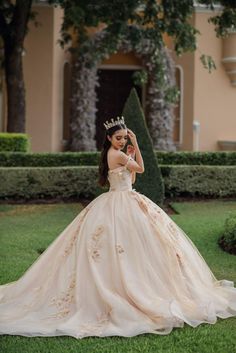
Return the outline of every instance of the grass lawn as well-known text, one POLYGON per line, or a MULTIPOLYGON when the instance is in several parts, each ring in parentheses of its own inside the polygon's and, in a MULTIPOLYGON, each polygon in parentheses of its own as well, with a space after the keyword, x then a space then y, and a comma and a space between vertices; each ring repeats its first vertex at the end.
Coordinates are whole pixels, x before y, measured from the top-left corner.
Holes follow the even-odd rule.
MULTIPOLYGON (((79 353, 132 353, 137 352, 148 353, 232 353, 236 352, 236 317, 223 320, 219 318, 215 325, 205 324, 193 328, 185 324, 184 328, 176 328, 168 335, 164 336, 152 334, 144 334, 134 337, 127 338, 123 337, 109 337, 103 338, 89 337, 78 340, 72 337, 65 336, 57 337, 29 337, 5 335, 0 335, 0 353, 57 353, 61 352, 66 353, 74 352, 79 353)), ((38 256, 78 213, 83 207, 79 204, 55 204, 51 205, 0 205, 0 284, 17 280, 38 256)), ((232 211, 236 212, 236 201, 209 201, 205 202, 192 202, 172 203, 172 207, 179 213, 170 216, 177 223, 194 242, 218 279, 227 279, 236 282, 236 256, 225 253, 217 246, 217 239, 221 235, 225 219, 232 211)))

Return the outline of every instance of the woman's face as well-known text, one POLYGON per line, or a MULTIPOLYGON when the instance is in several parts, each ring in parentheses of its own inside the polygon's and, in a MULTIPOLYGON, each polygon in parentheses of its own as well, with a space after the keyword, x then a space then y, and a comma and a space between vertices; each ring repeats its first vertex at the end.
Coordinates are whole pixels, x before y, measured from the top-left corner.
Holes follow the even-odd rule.
POLYGON ((118 149, 123 149, 125 146, 128 140, 128 138, 127 129, 122 129, 115 131, 115 133, 111 136, 113 137, 108 136, 109 141, 110 140, 113 147, 113 148, 118 149))

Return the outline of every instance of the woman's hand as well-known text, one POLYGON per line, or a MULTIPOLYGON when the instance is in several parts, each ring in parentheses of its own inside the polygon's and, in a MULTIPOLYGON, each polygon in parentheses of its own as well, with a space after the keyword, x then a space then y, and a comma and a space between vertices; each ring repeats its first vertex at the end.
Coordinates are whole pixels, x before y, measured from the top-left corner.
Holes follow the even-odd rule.
POLYGON ((132 145, 128 145, 127 148, 127 155, 130 155, 134 160, 135 158, 135 149, 132 145))
POLYGON ((137 143, 137 141, 136 136, 132 130, 128 129, 127 128, 128 137, 129 137, 131 142, 133 145, 134 147, 137 143))

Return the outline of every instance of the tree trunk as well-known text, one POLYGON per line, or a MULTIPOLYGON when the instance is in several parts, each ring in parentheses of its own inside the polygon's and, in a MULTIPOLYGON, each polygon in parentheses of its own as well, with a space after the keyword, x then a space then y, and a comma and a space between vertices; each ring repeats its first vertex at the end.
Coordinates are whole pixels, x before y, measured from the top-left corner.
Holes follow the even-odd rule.
MULTIPOLYGON (((160 88, 156 78, 155 73, 149 67, 149 58, 145 58, 147 70, 149 74, 148 95, 146 105, 148 113, 147 114, 147 123, 153 143, 153 147, 157 150, 170 151, 176 151, 176 147, 173 140, 174 120, 173 104, 166 101, 162 88, 160 88)), ((164 49, 158 53, 163 56, 165 67, 165 73, 166 81, 167 85, 174 86, 175 84, 175 65, 172 59, 171 59, 169 51, 167 49, 163 48, 164 49)))
POLYGON ((27 27, 31 13, 32 0, 16 0, 14 5, 12 5, 11 12, 11 21, 7 22, 7 17, 5 17, 4 13, 0 13, 0 21, 2 32, 2 36, 4 43, 4 56, 5 71, 7 94, 7 132, 25 132, 25 88, 23 74, 22 54, 24 41, 27 31, 27 27))
POLYGON ((96 128, 96 97, 95 88, 97 84, 97 71, 96 66, 89 68, 86 67, 86 62, 82 62, 81 57, 74 60, 72 71, 71 88, 71 105, 70 128, 70 151, 97 151, 95 138, 96 128))
POLYGON ((25 90, 23 74, 22 55, 22 47, 23 46, 19 45, 12 47, 10 43, 5 43, 5 69, 6 77, 7 99, 7 111, 8 115, 7 124, 7 132, 25 132, 25 90))

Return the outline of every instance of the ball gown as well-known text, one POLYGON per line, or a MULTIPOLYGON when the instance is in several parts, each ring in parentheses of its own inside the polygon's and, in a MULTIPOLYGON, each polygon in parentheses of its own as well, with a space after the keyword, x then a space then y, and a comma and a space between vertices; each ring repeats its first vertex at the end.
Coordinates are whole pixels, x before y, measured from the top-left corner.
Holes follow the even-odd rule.
POLYGON ((0 334, 30 336, 72 336, 78 339, 89 336, 133 336, 145 333, 149 333, 165 335, 170 333, 173 328, 182 327, 186 324, 195 327, 202 323, 216 324, 217 317, 225 319, 236 315, 236 289, 233 282, 225 279, 217 280, 196 247, 180 227, 157 205, 144 195, 132 188, 132 175, 127 166, 131 156, 126 165, 108 171, 109 190, 91 201, 57 237, 18 280, 0 286, 0 334))

